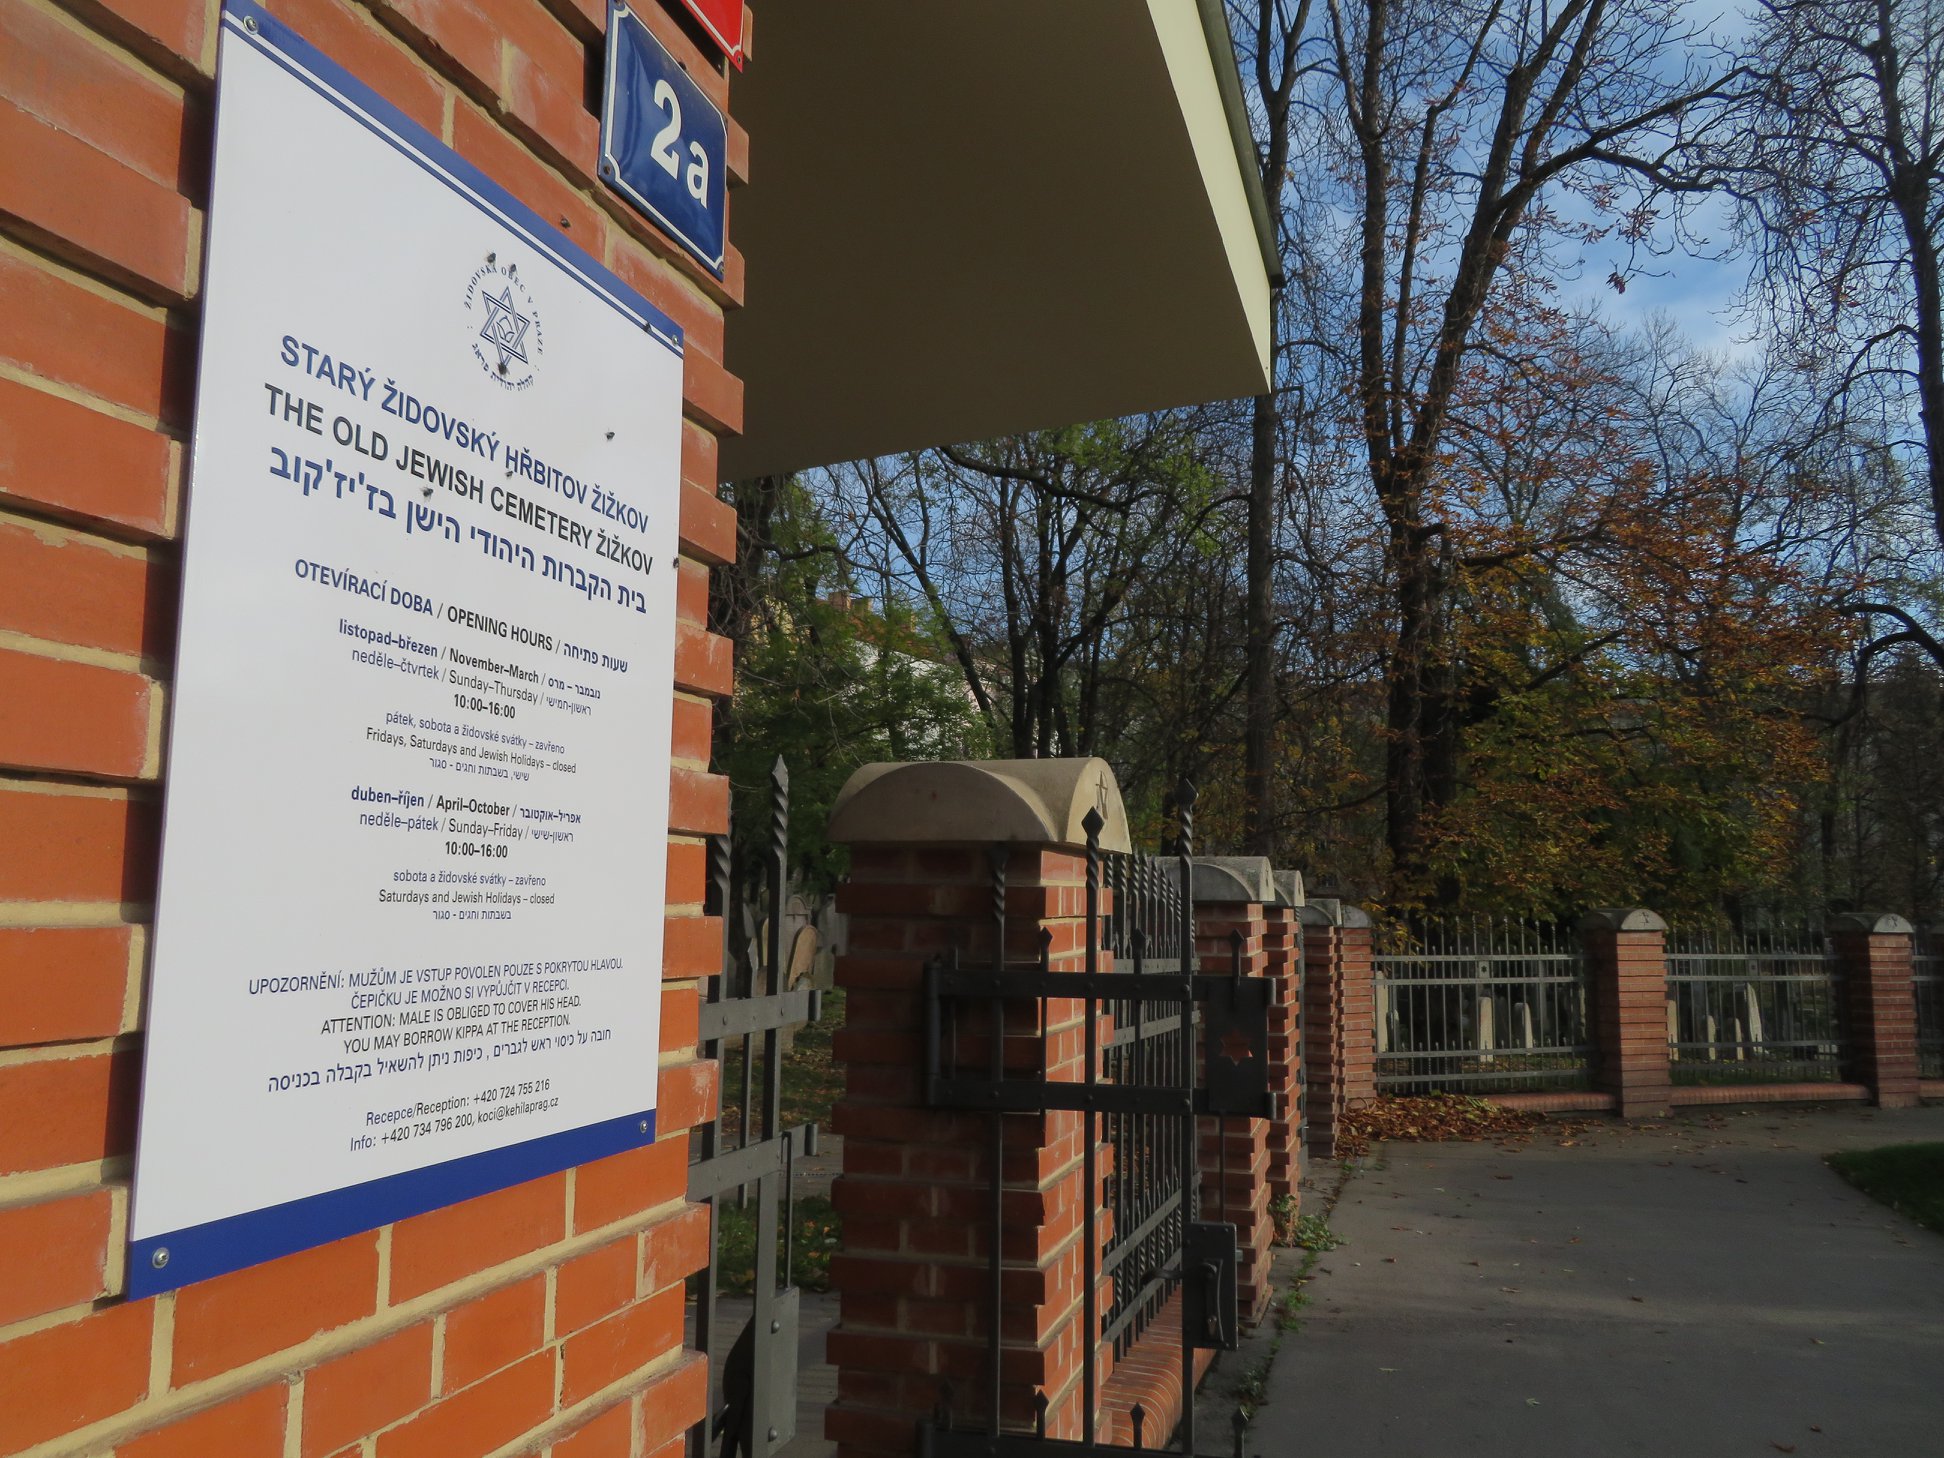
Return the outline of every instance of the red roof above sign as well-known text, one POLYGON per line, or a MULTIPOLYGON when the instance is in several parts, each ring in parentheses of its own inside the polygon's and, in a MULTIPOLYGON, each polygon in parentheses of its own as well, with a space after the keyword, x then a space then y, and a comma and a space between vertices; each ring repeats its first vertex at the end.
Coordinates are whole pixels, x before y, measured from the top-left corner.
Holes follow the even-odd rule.
POLYGON ((687 9, 692 13, 739 70, 743 64, 744 28, 744 0, 681 0, 687 9))

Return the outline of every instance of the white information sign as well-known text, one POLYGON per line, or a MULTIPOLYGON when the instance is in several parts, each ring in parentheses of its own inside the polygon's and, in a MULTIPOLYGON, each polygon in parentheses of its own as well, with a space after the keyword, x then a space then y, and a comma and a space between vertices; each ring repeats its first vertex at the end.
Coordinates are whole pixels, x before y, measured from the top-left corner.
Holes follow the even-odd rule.
POLYGON ((235 0, 224 10, 210 235, 159 900, 130 1245, 130 1292, 149 1295, 653 1140, 675 609, 682 341, 678 328, 540 219, 261 10, 235 0))

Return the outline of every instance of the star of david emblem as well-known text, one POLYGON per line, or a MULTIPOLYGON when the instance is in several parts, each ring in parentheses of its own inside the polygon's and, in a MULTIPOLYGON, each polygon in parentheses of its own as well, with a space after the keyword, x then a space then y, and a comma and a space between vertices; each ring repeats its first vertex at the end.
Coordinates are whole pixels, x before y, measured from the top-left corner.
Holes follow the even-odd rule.
POLYGON ((1239 1067, 1252 1061, 1254 1054, 1252 1041, 1246 1033, 1238 1029, 1232 1029, 1221 1035, 1220 1046, 1222 1056, 1230 1063, 1239 1067))
POLYGON ((500 359, 500 369, 503 374, 512 359, 526 365, 525 338, 531 320, 517 311, 509 283, 498 298, 482 290, 481 297, 487 311, 487 317, 480 331, 480 337, 497 348, 500 359))

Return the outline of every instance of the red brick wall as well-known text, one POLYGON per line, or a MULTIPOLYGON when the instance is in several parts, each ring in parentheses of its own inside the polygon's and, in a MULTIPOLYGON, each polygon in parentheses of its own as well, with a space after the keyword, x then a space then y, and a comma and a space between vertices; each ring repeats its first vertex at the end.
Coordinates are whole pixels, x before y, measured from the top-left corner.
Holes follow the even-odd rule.
MULTIPOLYGON (((848 991, 846 1024, 834 1044, 848 1081, 832 1123, 843 1139, 843 1169, 832 1195, 845 1221, 844 1249, 833 1261, 831 1282, 840 1295, 840 1325, 828 1338, 828 1358, 838 1370, 838 1401, 827 1413, 825 1430, 843 1457, 912 1453, 916 1423, 947 1401, 968 1427, 985 1424, 989 1398, 990 1119, 985 1113, 930 1110, 922 1089, 923 967, 933 955, 956 946, 967 968, 989 967, 995 934, 989 866, 982 848, 857 846, 837 906, 849 915, 848 952, 837 960, 836 981, 848 991)), ((1078 1438, 1082 1427, 1080 1380, 1084 1329, 1083 1163, 1087 1118, 1076 1111, 1005 1116, 1002 1418, 1010 1428, 1031 1428, 1036 1393, 1046 1395, 1048 1435, 1078 1438)), ((1053 971, 1084 971, 1085 862, 1062 850, 1015 846, 1008 865, 1005 932, 1009 960, 1031 965, 1045 931, 1053 971)), ((1008 1008, 1004 1047, 1008 1071, 1025 1076, 1041 1065, 1041 1008, 1046 1019, 1044 1069, 1055 1081, 1080 1081, 1085 1071, 1085 1002, 1055 998, 1008 1008)), ((983 1071, 991 1026, 980 1007, 967 1006, 959 1024, 961 1064, 983 1071)), ((1095 1207, 1101 1203, 1111 1152, 1096 1121, 1095 1207)), ((1112 1299, 1111 1279, 1097 1285, 1095 1321, 1103 1323, 1112 1299)), ((1109 1216, 1094 1222, 1096 1252, 1109 1237, 1109 1216)))
POLYGON ((1301 927, 1293 907, 1268 907, 1264 915, 1264 941, 1268 974, 1279 987, 1270 1014, 1270 1059, 1276 1114, 1270 1122, 1268 1192, 1271 1201, 1290 1200, 1289 1214, 1293 1219, 1298 1207, 1303 1161, 1301 1124, 1304 1071, 1299 1021, 1302 961, 1301 927))
POLYGON ((1613 1097, 1623 1119, 1665 1115, 1672 1095, 1667 1043, 1665 923, 1651 912, 1621 910, 1591 913, 1582 923, 1583 947, 1594 992, 1594 1016, 1597 1047, 1596 1089, 1613 1097))
MULTIPOLYGON (((717 433, 740 427, 741 385, 721 366, 724 312, 742 299, 742 261, 733 249, 720 284, 595 184, 597 126, 586 79, 606 15, 598 0, 270 0, 270 9, 549 218, 672 316, 686 329, 683 536, 658 1144, 138 1304, 120 1300, 177 570, 196 339, 217 6, 194 0, 0 0, 0 1287, 0 1454, 269 1455, 463 1458, 501 1450, 579 1458, 670 1453, 702 1409, 702 1371, 681 1349, 682 1278, 704 1261, 705 1215, 684 1202, 687 1129, 713 1108, 715 1068, 695 1061, 697 981, 719 967, 719 927, 702 916, 705 834, 725 827, 727 782, 708 773, 710 700, 730 688, 730 645, 705 631, 708 566, 733 557, 734 514, 714 496, 717 433)), ((728 84, 678 20, 648 4, 646 18, 720 104, 728 84)), ((731 176, 747 174, 747 137, 731 122, 731 176)))
POLYGON ((1310 1149, 1324 1158, 1334 1157, 1336 1135, 1342 1115, 1375 1097, 1375 1000, 1372 938, 1368 916, 1356 908, 1342 907, 1332 901, 1317 901, 1298 910, 1304 961, 1304 1053, 1308 1078, 1307 1107, 1310 1149))
POLYGON ((1854 1065, 1853 1077, 1867 1086, 1880 1107, 1915 1107, 1920 1101, 1916 1003, 1912 977, 1913 933, 1902 917, 1854 915, 1842 918, 1833 929, 1834 950, 1840 965, 1854 1065))
MULTIPOLYGON (((1235 1223, 1239 1248, 1238 1311, 1243 1324, 1254 1324, 1266 1314, 1271 1297, 1270 1269, 1273 1227, 1269 1211, 1270 1119, 1232 1117, 1200 1119, 1201 1218, 1235 1223)), ((1203 973, 1227 974, 1239 963, 1242 977, 1269 976, 1264 909, 1260 903, 1201 903, 1197 905, 1197 952, 1203 973)))

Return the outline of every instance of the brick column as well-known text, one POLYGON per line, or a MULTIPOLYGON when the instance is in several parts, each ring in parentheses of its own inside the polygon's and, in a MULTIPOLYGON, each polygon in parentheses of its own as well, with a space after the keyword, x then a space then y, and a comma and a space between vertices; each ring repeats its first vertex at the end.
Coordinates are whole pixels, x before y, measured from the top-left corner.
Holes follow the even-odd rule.
POLYGON ((1920 1101, 1915 995, 1912 980, 1913 927, 1899 915, 1866 913, 1837 917, 1830 928, 1841 973, 1855 1080, 1869 1085, 1876 1105, 1887 1108, 1915 1107, 1920 1101))
POLYGON ((1270 1052, 1272 1089, 1277 1105, 1269 1136, 1269 1194, 1272 1204, 1287 1199, 1292 1218, 1300 1201, 1300 1184, 1303 1168, 1304 1069, 1301 1030, 1301 1001, 1303 993, 1302 927, 1297 914, 1303 900, 1300 873, 1276 871, 1277 903, 1265 908, 1264 942, 1268 965, 1267 974, 1277 982, 1279 989, 1270 1013, 1270 1052))
MULTIPOLYGON (((1236 1225, 1239 1251, 1238 1312, 1244 1324, 1254 1325, 1267 1313, 1272 1293, 1269 1277, 1274 1231, 1269 1211, 1270 1120, 1233 1116, 1220 1121, 1211 1118, 1200 1121, 1202 1219, 1229 1221, 1236 1225)), ((1238 965, 1243 977, 1269 977, 1266 906, 1277 897, 1268 860, 1257 857, 1197 857, 1193 867, 1199 966, 1204 973, 1227 974, 1238 965)))
POLYGON ((1595 1088, 1613 1096, 1622 1118, 1662 1117, 1668 1112, 1672 1094, 1668 1052, 1667 978, 1664 948, 1666 924, 1658 914, 1644 909, 1613 909, 1590 912, 1581 922, 1584 953, 1592 984, 1594 1035, 1597 1051, 1595 1088))
MULTIPOLYGON (((1110 773, 1101 761, 1041 761, 1019 764, 872 766, 852 778, 832 813, 831 839, 851 846, 852 867, 837 904, 849 916, 848 951, 836 960, 836 983, 848 993, 846 1021, 833 1050, 846 1067, 846 1089, 832 1120, 844 1148, 833 1198, 844 1219, 844 1248, 832 1263, 841 1324, 828 1335, 828 1358, 838 1370, 838 1400, 826 1413, 825 1430, 842 1458, 913 1453, 917 1423, 947 1402, 962 1427, 984 1428, 989 1410, 990 1115, 929 1109, 922 1083, 925 965, 935 954, 956 948, 964 967, 990 966, 997 927, 990 848, 1008 840, 1003 921, 1008 961, 1030 966, 1045 936, 1054 971, 1084 970, 1086 873, 1079 819, 1103 793, 1112 799, 1104 845, 1125 849, 1125 823, 1110 773), (1021 838, 1047 823, 1076 830, 1035 841, 1021 838)), ((1029 1430, 1044 1394, 1048 1436, 1078 1438, 1082 1430, 1081 1357, 1094 1338, 1084 1330, 1084 1210, 1101 1207, 1111 1154, 1095 1124, 1096 1187, 1084 1187, 1085 1115, 1054 1112, 1005 1116, 1001 1408, 1007 1430, 1029 1430)), ((1082 1000, 1022 1001, 1006 1013, 1007 1073, 1077 1081, 1084 1077, 1085 1031, 1082 1000)), ((958 1018, 961 1065, 984 1069, 987 1044, 977 1003, 965 1003, 958 1018)), ((1098 1280, 1095 1319, 1103 1324, 1112 1300, 1112 1281, 1098 1280)), ((1105 1211, 1093 1226, 1098 1249, 1111 1235, 1105 1211)))
POLYGON ((1374 1099, 1374 1035, 1375 1019, 1371 927, 1367 913, 1333 899, 1318 897, 1296 911, 1302 929, 1304 966, 1304 1057, 1307 1074, 1306 1117, 1310 1152, 1326 1158, 1334 1157, 1336 1134, 1343 1114, 1374 1099))

